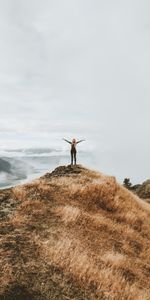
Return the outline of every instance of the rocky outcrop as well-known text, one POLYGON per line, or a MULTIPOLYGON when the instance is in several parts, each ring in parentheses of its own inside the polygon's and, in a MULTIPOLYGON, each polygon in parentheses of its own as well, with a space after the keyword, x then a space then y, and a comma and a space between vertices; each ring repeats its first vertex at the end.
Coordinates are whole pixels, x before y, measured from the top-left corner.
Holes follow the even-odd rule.
POLYGON ((139 186, 137 190, 137 194, 138 194, 140 198, 146 199, 150 198, 150 180, 146 180, 148 181, 143 182, 143 184, 139 186))
POLYGON ((138 184, 130 187, 129 189, 132 191, 142 199, 143 199, 150 203, 150 180, 147 180, 141 184, 138 184))

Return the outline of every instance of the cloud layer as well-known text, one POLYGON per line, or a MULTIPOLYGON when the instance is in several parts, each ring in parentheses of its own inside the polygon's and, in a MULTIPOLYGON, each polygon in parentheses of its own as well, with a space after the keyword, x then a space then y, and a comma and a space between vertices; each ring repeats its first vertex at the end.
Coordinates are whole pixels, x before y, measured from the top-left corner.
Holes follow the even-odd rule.
MULTIPOLYGON (((142 172, 141 178, 148 176, 147 167, 150 147, 149 138, 149 131, 150 87, 149 83, 150 73, 150 4, 148 0, 125 1, 111 0, 86 0, 66 0, 62 1, 58 0, 53 1, 43 0, 6 0, 0 2, 0 38, 1 42, 0 63, 0 131, 2 143, 8 144, 10 139, 19 140, 21 135, 24 140, 37 140, 45 135, 45 139, 52 136, 59 139, 61 135, 74 135, 86 137, 97 148, 96 157, 104 156, 104 161, 110 155, 112 164, 114 160, 113 172, 126 173, 126 164, 128 164, 131 174, 135 176, 135 169, 140 162, 140 167, 137 172, 142 172)), ((103 169, 108 169, 105 164, 103 169)))

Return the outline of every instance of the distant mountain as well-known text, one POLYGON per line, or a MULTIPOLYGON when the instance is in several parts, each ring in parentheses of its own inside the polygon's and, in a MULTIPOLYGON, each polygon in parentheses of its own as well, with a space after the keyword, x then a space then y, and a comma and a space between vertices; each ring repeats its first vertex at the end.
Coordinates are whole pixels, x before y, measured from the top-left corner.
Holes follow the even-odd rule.
POLYGON ((140 198, 145 200, 150 203, 150 179, 145 181, 141 184, 132 185, 131 181, 130 183, 130 178, 125 178, 123 184, 127 189, 133 192, 140 197, 140 198))
POLYGON ((11 173, 11 163, 4 159, 1 159, 0 157, 0 172, 11 173))
POLYGON ((33 170, 32 166, 20 159, 16 158, 3 157, 5 158, 0 158, 0 188, 8 187, 11 186, 15 185, 21 181, 22 180, 26 180, 28 176, 28 174, 32 172, 33 170))

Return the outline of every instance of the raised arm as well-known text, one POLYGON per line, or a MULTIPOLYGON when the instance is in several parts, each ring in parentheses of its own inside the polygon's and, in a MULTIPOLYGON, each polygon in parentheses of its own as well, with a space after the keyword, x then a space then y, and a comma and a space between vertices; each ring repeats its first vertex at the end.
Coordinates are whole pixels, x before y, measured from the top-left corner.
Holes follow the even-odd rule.
POLYGON ((70 145, 71 143, 71 142, 63 138, 63 140, 69 143, 70 145))
POLYGON ((84 141, 86 140, 79 140, 78 142, 77 140, 77 144, 84 141))

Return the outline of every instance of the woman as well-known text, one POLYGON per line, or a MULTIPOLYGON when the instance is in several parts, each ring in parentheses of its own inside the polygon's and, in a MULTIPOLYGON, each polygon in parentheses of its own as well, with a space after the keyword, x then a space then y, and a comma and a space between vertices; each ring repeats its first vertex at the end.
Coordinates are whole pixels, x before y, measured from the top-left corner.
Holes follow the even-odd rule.
POLYGON ((82 140, 76 141, 75 137, 73 140, 72 138, 72 142, 65 139, 62 139, 65 141, 69 143, 70 145, 71 143, 71 165, 73 165, 73 160, 75 165, 76 165, 76 152, 77 154, 76 146, 77 144, 83 141, 84 141, 86 140, 82 140))

